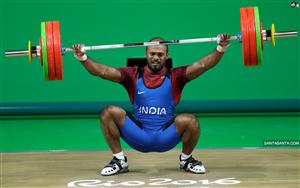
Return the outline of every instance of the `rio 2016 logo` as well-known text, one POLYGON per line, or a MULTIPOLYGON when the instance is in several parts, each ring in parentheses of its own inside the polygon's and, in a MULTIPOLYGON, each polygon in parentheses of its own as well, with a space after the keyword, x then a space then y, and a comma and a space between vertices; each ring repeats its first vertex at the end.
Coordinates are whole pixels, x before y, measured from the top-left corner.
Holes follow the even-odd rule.
POLYGON ((113 180, 97 180, 99 179, 76 180, 68 183, 67 187, 117 187, 115 186, 124 187, 132 187, 145 186, 149 187, 149 186, 153 187, 178 186, 196 186, 199 188, 201 188, 201 185, 205 186, 203 188, 208 186, 211 185, 233 185, 238 184, 241 182, 232 177, 233 178, 225 178, 214 180, 210 180, 206 179, 202 180, 175 180, 168 178, 161 178, 149 179, 148 181, 134 180, 127 181, 117 182, 113 180))

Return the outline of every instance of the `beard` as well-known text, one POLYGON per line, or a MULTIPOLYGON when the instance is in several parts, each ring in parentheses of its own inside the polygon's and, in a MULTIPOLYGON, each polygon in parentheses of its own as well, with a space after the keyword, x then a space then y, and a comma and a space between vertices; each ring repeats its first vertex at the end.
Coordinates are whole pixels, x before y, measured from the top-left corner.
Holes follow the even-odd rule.
POLYGON ((164 65, 165 64, 154 64, 156 65, 150 64, 148 63, 147 65, 150 70, 155 73, 156 73, 163 69, 164 65))

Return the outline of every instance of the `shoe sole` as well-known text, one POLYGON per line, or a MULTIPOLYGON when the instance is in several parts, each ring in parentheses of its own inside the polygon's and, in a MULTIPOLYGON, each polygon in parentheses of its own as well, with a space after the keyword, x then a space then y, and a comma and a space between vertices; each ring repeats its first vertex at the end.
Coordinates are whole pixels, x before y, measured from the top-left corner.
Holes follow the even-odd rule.
POLYGON ((187 172, 189 172, 195 174, 205 174, 206 172, 207 171, 203 172, 196 172, 189 170, 183 169, 185 168, 180 167, 180 170, 187 172))
POLYGON ((120 170, 115 173, 111 174, 106 174, 108 175, 104 174, 100 174, 103 176, 110 176, 124 173, 129 172, 129 171, 128 167, 126 167, 120 170))

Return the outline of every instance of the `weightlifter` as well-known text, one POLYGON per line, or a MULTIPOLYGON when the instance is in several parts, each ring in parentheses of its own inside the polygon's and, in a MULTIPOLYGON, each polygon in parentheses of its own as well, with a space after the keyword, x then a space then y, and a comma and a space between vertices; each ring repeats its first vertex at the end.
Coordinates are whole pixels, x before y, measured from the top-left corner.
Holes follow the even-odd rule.
MULTIPOLYGON (((127 158, 124 154, 120 145, 120 137, 129 145, 136 150, 143 152, 164 152, 174 148, 181 140, 183 145, 182 152, 179 157, 179 167, 185 171, 200 174, 204 174, 206 170, 202 162, 193 158, 192 153, 198 141, 200 133, 200 126, 196 117, 192 114, 185 113, 174 116, 174 108, 179 103, 182 91, 186 83, 197 78, 205 72, 217 65, 226 50, 230 44, 229 40, 230 36, 226 34, 219 34, 216 49, 200 60, 192 64, 175 68, 167 69, 165 65, 168 55, 168 46, 164 45, 150 46, 146 48, 146 53, 147 65, 141 68, 135 67, 128 67, 114 68, 93 60, 87 56, 83 50, 84 45, 79 44, 73 45, 74 55, 87 70, 90 74, 97 76, 103 79, 122 84, 127 90, 130 100, 133 105, 134 113, 132 114, 117 106, 108 106, 102 110, 100 117, 102 130, 105 138, 113 154, 113 158, 101 171, 101 175, 107 176, 119 173, 128 172, 128 162, 127 158)), ((151 42, 156 41, 165 41, 161 38, 157 37, 150 40, 151 42)))

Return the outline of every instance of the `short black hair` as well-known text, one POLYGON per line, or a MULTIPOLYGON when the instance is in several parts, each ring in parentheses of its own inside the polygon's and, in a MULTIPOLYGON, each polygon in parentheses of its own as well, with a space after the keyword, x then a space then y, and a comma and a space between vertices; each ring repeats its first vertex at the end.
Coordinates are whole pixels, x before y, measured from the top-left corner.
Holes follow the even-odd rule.
MULTIPOLYGON (((154 37, 150 39, 149 42, 158 41, 166 41, 161 37, 154 37)), ((166 50, 168 54, 168 45, 163 45, 166 46, 166 50)), ((148 49, 148 45, 146 48, 146 53, 148 49)))

